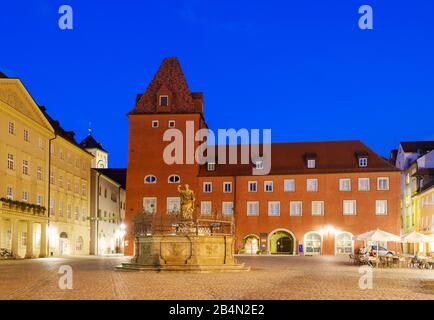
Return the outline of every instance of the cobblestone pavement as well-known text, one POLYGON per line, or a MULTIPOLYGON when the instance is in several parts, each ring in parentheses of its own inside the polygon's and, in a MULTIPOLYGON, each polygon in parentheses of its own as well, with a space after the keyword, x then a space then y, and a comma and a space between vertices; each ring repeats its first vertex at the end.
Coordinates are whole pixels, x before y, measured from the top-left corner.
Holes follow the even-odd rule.
POLYGON ((52 258, 12 261, 0 261, 0 299, 212 299, 387 299, 434 299, 434 270, 392 269, 374 269, 373 289, 361 290, 358 285, 360 276, 358 267, 351 265, 344 257, 305 257, 271 256, 252 257, 240 256, 237 261, 244 262, 252 268, 250 272, 236 273, 169 273, 147 272, 129 272, 115 271, 113 267, 130 259, 123 257, 92 257, 52 258), (67 290, 59 289, 58 283, 61 276, 58 272, 61 265, 70 265, 73 270, 73 289, 67 290))

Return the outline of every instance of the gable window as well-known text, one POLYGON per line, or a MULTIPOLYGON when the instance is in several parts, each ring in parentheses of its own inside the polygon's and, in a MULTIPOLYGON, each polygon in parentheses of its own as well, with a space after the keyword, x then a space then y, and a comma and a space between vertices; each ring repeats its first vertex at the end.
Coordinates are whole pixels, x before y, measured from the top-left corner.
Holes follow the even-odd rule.
POLYGON ((312 201, 311 206, 312 204, 312 216, 323 216, 324 214, 324 201, 312 201))
POLYGON ((212 183, 210 182, 204 182, 203 185, 203 192, 206 193, 211 193, 212 191, 212 183))
POLYGON ((222 205, 223 210, 222 210, 224 215, 229 215, 233 214, 233 202, 223 202, 222 205))
POLYGON ((232 183, 230 182, 224 182, 223 185, 223 192, 226 193, 231 193, 232 191, 232 183))
POLYGON ((215 162, 208 162, 207 165, 207 170, 210 171, 214 171, 215 169, 215 162))
POLYGON ((247 201, 247 216, 258 216, 259 214, 259 202, 257 201, 247 201))
POLYGON ((175 120, 169 120, 168 124, 169 128, 175 128, 175 120))
POLYGON ((290 201, 290 216, 301 216, 302 214, 302 201, 290 201))
POLYGON ((152 123, 152 128, 158 128, 159 126, 159 121, 157 120, 153 120, 152 123))
POLYGON ((280 216, 280 202, 278 201, 269 201, 268 204, 268 216, 280 216))
POLYGON ((257 192, 257 182, 255 181, 249 181, 248 184, 248 192, 257 192))
POLYGON ((264 191, 267 192, 273 192, 273 181, 265 181, 264 184, 264 191))
POLYGON ((295 180, 293 179, 285 179, 284 182, 284 192, 295 192, 295 180))
POLYGON ((389 178, 387 177, 378 177, 377 180, 377 190, 389 190, 389 178))
POLYGON ((358 190, 361 191, 369 191, 370 189, 370 179, 368 178, 358 178, 358 190))
POLYGON ((15 123, 13 122, 9 122, 8 130, 9 134, 13 134, 14 136, 15 132, 15 123))
POLYGON ((161 95, 159 98, 159 105, 163 107, 167 107, 169 104, 169 97, 166 95, 161 95))
POLYGON ((358 160, 359 167, 367 167, 368 163, 368 158, 366 157, 360 157, 358 160))
POLYGON ((307 191, 311 192, 315 192, 318 191, 318 179, 307 179, 307 191))
POLYGON ((356 200, 343 200, 343 215, 356 215, 356 200))
POLYGON ((168 182, 171 183, 179 183, 180 181, 180 176, 178 175, 170 175, 168 179, 168 182))
POLYGON ((212 204, 211 201, 201 201, 201 214, 204 215, 211 215, 212 204))
POLYGON ((256 169, 259 170, 263 170, 263 160, 259 160, 255 162, 256 169))
POLYGON ((151 184, 156 183, 157 179, 155 175, 147 175, 146 177, 145 175, 144 182, 144 183, 149 184, 151 184))
POLYGON ((307 167, 310 168, 315 168, 316 166, 316 160, 314 159, 308 159, 307 162, 307 167))
POLYGON ((351 191, 351 180, 349 179, 339 179, 339 191, 351 191))

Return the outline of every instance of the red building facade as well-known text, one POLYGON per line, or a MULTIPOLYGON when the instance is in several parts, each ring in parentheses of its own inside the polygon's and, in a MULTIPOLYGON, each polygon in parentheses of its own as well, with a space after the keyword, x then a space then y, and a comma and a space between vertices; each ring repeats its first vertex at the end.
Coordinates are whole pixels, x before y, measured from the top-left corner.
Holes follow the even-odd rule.
MULTIPOLYGON (((194 131, 207 128, 203 110, 203 94, 190 92, 177 58, 169 58, 164 60, 144 94, 137 96, 136 106, 129 114, 129 139, 127 181, 126 217, 128 230, 132 230, 132 220, 144 210, 151 214, 162 215, 168 214, 179 205, 177 186, 187 184, 196 192, 197 214, 205 217, 216 212, 226 215, 234 215, 236 229, 236 252, 251 254, 261 253, 290 254, 348 254, 354 250, 353 235, 377 228, 396 234, 400 232, 400 172, 360 141, 342 141, 295 143, 277 143, 271 145, 271 169, 268 175, 252 175, 252 169, 258 163, 240 164, 166 164, 163 160, 164 150, 170 142, 162 139, 167 129, 179 129, 185 137, 187 122, 194 124, 194 131)), ((131 232, 126 241, 125 254, 133 254, 134 245, 131 232)), ((184 161, 187 156, 184 143, 184 161)), ((200 142, 194 142, 194 150, 200 142)))

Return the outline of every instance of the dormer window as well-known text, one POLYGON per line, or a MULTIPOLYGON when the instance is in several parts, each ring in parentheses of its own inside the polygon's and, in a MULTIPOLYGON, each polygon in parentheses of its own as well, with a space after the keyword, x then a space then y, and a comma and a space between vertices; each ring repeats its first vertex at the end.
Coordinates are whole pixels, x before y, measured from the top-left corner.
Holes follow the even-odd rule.
POLYGON ((168 124, 169 128, 175 128, 175 120, 169 120, 168 124))
POLYGON ((169 97, 166 95, 163 95, 159 96, 159 105, 162 107, 167 107, 169 104, 169 97))
POLYGON ((367 167, 368 163, 368 158, 366 157, 361 157, 358 159, 359 167, 367 167))
POLYGON ((316 153, 306 153, 305 156, 305 163, 307 167, 307 168, 311 169, 316 168, 316 160, 317 156, 316 153))
POLYGON ((215 171, 215 163, 213 162, 208 162, 207 166, 207 170, 210 171, 215 171))
POLYGON ((307 167, 310 168, 315 168, 316 166, 316 160, 314 159, 308 159, 307 162, 307 167))
POLYGON ((256 169, 259 170, 263 170, 263 160, 257 160, 255 163, 256 169))

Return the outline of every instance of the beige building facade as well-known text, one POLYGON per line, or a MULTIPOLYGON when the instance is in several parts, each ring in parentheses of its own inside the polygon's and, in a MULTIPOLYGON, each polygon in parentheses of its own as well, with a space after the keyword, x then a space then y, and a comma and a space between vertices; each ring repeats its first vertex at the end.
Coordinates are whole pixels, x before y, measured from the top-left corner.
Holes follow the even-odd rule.
POLYGON ((76 143, 73 132, 66 131, 46 113, 45 108, 37 105, 19 79, 8 78, 0 72, 0 248, 13 252, 16 256, 26 258, 65 255, 89 255, 90 233, 90 173, 93 156, 76 143))

